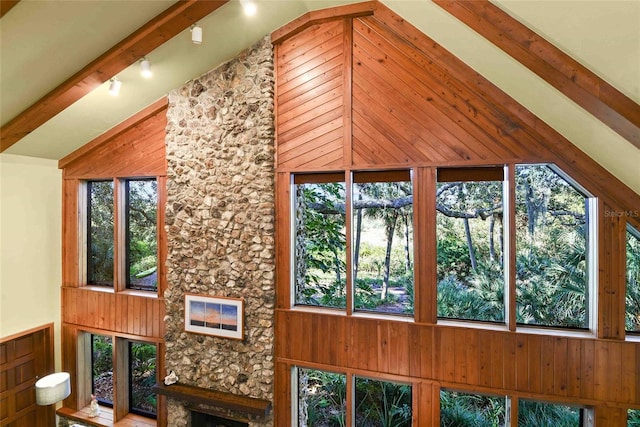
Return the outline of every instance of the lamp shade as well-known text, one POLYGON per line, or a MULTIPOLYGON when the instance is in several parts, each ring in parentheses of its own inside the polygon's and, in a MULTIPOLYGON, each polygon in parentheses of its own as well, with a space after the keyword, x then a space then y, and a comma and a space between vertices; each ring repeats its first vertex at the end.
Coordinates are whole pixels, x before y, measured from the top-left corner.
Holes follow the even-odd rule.
POLYGON ((70 395, 71 390, 70 381, 70 374, 66 372, 61 372, 48 375, 38 380, 35 385, 36 391, 36 403, 39 405, 50 405, 61 401, 70 395))

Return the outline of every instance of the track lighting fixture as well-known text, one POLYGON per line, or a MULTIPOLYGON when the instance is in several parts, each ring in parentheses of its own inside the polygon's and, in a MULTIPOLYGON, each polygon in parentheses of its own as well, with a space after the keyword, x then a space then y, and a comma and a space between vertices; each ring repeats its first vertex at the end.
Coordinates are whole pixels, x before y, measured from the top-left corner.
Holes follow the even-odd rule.
POLYGON ((245 15, 250 16, 254 16, 257 12, 257 7, 254 1, 250 0, 240 0, 240 3, 244 11, 245 15))
POLYGON ((202 28, 197 24, 191 26, 191 38, 193 43, 196 44, 201 44, 202 42, 202 28))
POLYGON ((110 95, 114 96, 118 95, 122 84, 120 80, 117 79, 117 77, 114 77, 110 79, 109 90, 110 95))
POLYGON ((152 77, 151 66, 151 62, 144 57, 140 60, 140 71, 141 75, 145 78, 149 78, 152 77))

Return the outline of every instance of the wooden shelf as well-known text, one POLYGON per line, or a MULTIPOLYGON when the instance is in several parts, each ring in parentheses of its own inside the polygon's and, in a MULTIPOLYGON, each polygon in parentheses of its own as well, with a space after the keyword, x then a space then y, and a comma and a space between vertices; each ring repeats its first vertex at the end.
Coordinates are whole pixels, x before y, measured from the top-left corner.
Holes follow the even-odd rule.
POLYGON ((243 414, 248 414, 258 416, 265 416, 271 411, 271 402, 267 400, 249 397, 192 386, 177 383, 169 386, 160 383, 156 383, 152 390, 156 393, 187 402, 205 404, 231 410, 243 414))

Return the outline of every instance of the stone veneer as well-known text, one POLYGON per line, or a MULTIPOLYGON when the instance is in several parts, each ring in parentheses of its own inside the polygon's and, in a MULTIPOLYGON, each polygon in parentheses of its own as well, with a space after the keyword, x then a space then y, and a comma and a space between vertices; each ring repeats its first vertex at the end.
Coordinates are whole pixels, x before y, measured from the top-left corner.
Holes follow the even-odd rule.
MULTIPOLYGON (((168 162, 166 224, 168 244, 166 306, 166 369, 176 372, 180 383, 273 401, 274 357, 275 256, 274 249, 274 119, 273 114, 274 80, 273 50, 269 38, 264 38, 229 62, 171 92, 169 98, 166 144, 168 162), (188 294, 244 298, 245 339, 240 341, 184 332, 184 295, 188 294)), ((188 411, 183 401, 168 399, 168 425, 174 427, 189 426, 188 411)), ((251 426, 272 426, 271 414, 265 419, 251 419, 251 426)), ((243 417, 247 414, 229 414, 243 417)), ((213 407, 204 409, 221 411, 213 407)))

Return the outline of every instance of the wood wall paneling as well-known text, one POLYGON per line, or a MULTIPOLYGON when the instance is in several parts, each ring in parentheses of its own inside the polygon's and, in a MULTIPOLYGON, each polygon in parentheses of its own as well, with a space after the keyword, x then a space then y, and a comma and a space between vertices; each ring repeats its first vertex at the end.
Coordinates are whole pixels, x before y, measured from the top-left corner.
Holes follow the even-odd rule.
MULTIPOLYGON (((624 340, 624 218, 603 218, 606 208, 621 211, 640 206, 640 197, 551 128, 444 49, 380 3, 374 3, 373 14, 345 19, 344 15, 311 23, 304 20, 304 28, 287 27, 276 33, 277 128, 277 178, 278 268, 276 326, 276 389, 289 404, 290 372, 292 366, 312 366, 334 371, 405 380, 414 384, 414 424, 439 425, 439 391, 441 387, 514 396, 512 404, 517 415, 518 397, 595 406, 598 425, 622 425, 620 407, 640 407, 640 344, 624 340), (437 167, 509 165, 509 178, 513 182, 515 163, 554 163, 599 199, 599 243, 598 336, 521 331, 515 322, 515 312, 509 311, 505 330, 437 324, 436 287, 435 185, 437 167), (414 170, 415 314, 413 323, 391 317, 352 315, 351 311, 330 313, 290 307, 290 174, 331 170, 344 172, 386 169, 408 166, 414 170), (342 164, 326 157, 329 150, 339 149, 334 144, 343 144, 342 164), (342 28, 344 46, 340 57, 336 43, 342 28), (341 128, 326 124, 342 118, 341 128), (340 102, 344 110, 338 115, 340 102)), ((276 418, 284 423, 290 413, 275 406, 276 418)), ((508 260, 510 281, 515 281, 515 258, 508 260)), ((513 205, 515 189, 512 184, 508 197, 513 205)), ((507 244, 516 244, 513 235, 507 244)))
MULTIPOLYGON (((63 283, 61 294, 63 330, 62 336, 63 366, 73 376, 72 394, 63 404, 71 412, 81 410, 89 403, 90 387, 90 343, 87 337, 94 333, 113 337, 116 372, 117 403, 113 417, 118 421, 128 414, 127 391, 123 384, 126 380, 126 344, 129 339, 159 344, 158 367, 164 367, 163 347, 165 303, 161 296, 166 288, 166 273, 167 241, 164 226, 164 215, 166 200, 166 170, 165 135, 167 102, 166 97, 60 161, 59 165, 63 170, 63 283), (85 267, 85 226, 86 196, 82 186, 85 181, 96 179, 112 179, 118 184, 118 178, 155 177, 158 184, 158 210, 157 214, 158 248, 158 293, 126 290, 122 252, 118 248, 113 255, 117 270, 114 287, 86 286, 85 267)), ((160 401, 158 425, 166 425, 166 410, 162 407, 163 397, 160 401)), ((124 235, 116 225, 114 240, 124 242, 124 235)), ((115 199, 121 201, 116 206, 122 206, 120 186, 116 185, 115 199)), ((117 223, 122 215, 115 214, 117 223)))
POLYGON ((329 24, 313 26, 301 32, 294 42, 286 40, 277 48, 278 60, 277 97, 276 101, 278 113, 276 117, 277 125, 278 166, 289 168, 305 167, 314 168, 338 167, 342 165, 343 149, 343 62, 344 58, 343 25, 340 20, 329 24))
POLYGON ((38 379, 54 372, 53 344, 53 323, 0 339, 0 426, 7 427, 51 425, 55 423, 54 411, 52 406, 38 406, 35 401, 35 384, 38 379))

